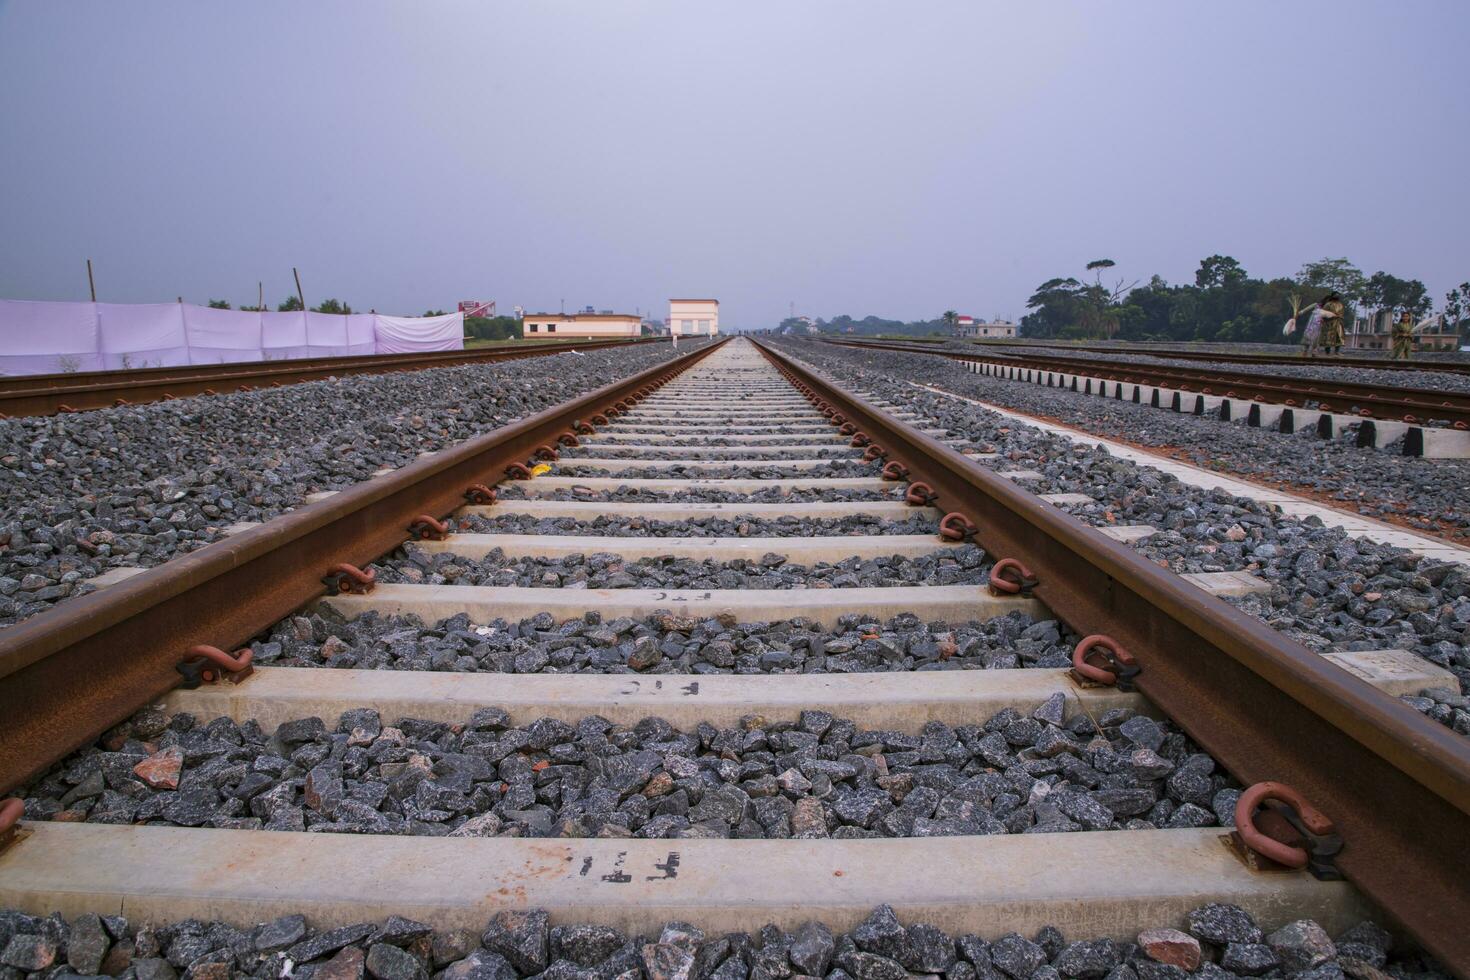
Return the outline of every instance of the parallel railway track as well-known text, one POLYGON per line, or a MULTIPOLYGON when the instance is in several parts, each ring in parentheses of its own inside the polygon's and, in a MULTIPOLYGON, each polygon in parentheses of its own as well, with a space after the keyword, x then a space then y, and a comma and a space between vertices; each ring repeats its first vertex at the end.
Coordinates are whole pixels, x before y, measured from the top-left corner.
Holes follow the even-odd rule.
POLYGON ((275 387, 338 376, 412 371, 463 364, 490 363, 558 353, 577 348, 596 349, 643 343, 658 343, 659 339, 593 340, 578 344, 554 344, 428 352, 415 354, 312 358, 259 362, 247 362, 21 376, 0 378, 0 417, 42 416, 158 401, 189 396, 275 387))
MULTIPOLYGON (((0 856, 0 905, 69 913, 126 907, 132 915, 167 917, 200 907, 240 923, 301 910, 327 926, 398 912, 477 929, 498 908, 548 907, 562 921, 598 921, 636 930, 673 917, 729 929, 821 919, 846 929, 880 901, 948 928, 994 932, 1064 919, 1079 929, 1123 937, 1199 903, 1196 874, 1266 921, 1310 915, 1345 923, 1375 902, 1453 970, 1470 972, 1462 915, 1470 905, 1470 743, 999 476, 911 414, 840 387, 769 346, 714 344, 316 503, 0 632, 0 790, 17 791, 157 698, 171 711, 259 724, 266 733, 363 708, 477 732, 476 709, 505 711, 500 727, 550 718, 575 726, 594 715, 630 728, 653 714, 702 739, 787 737, 798 710, 822 709, 866 729, 890 729, 892 758, 929 723, 975 726, 1005 707, 1025 715, 1050 702, 1074 721, 1124 708, 1171 719, 1241 784, 1287 783, 1332 820, 1332 833, 1312 820, 1314 860, 1355 887, 1236 857, 1217 828, 864 840, 470 839, 22 821, 0 856), (345 615, 415 613, 430 621, 469 611, 471 621, 665 616, 679 636, 706 619, 875 623, 907 611, 956 624, 1019 612, 1109 640, 1077 655, 1073 669, 935 670, 874 674, 760 672, 500 674, 257 666, 238 655, 196 660, 200 645, 236 651, 312 601, 345 615), (376 575, 359 573, 413 537, 437 538, 444 518, 449 535, 423 548, 460 556, 610 552, 635 566, 637 554, 818 563, 840 555, 957 556, 972 537, 987 553, 978 580, 931 586, 667 588, 416 584, 391 560, 376 575), (496 524, 514 514, 587 524, 617 514, 644 522, 895 521, 908 514, 924 534, 886 527, 883 538, 825 534, 623 537, 511 535, 496 524), (180 691, 182 673, 218 682, 180 691), (1027 566, 1013 574, 991 563, 1008 557, 1027 566)), ((1260 827, 1294 863, 1305 832, 1268 807, 1260 827)), ((520 748, 526 771, 552 773, 573 758, 556 743, 520 748)), ((808 785, 790 819, 822 812, 808 785)), ((837 779, 860 765, 848 756, 821 760, 837 779)), ((700 768, 709 793, 723 764, 715 751, 700 768)), ((893 770, 926 779, 918 755, 893 770)))
POLYGON ((992 341, 975 341, 977 348, 1004 350, 1051 350, 1059 352, 1086 352, 1107 355, 1132 354, 1187 361, 1200 361, 1254 365, 1303 365, 1323 367, 1347 367, 1389 371, 1433 371, 1454 374, 1470 374, 1470 362, 1438 357, 1421 357, 1406 361, 1395 361, 1385 357, 1322 356, 1304 357, 1294 348, 1284 347, 1282 353, 1246 353, 1138 345, 1096 345, 1061 343, 992 341))
POLYGON ((1321 410, 1356 414, 1369 418, 1400 422, 1442 421, 1462 430, 1470 426, 1470 395, 1431 389, 1310 379, 1272 375, 1258 371, 1237 371, 1135 363, 1113 363, 1100 359, 1008 347, 1004 352, 972 353, 901 343, 832 339, 835 344, 948 357, 955 360, 1045 370, 1088 373, 1114 381, 1160 385, 1208 395, 1224 395, 1301 407, 1314 402, 1321 410))

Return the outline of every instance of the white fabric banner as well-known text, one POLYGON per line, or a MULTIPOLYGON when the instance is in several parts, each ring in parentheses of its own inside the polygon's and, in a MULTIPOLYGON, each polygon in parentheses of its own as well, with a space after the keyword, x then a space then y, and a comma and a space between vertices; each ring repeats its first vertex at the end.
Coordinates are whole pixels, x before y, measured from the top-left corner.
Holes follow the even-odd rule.
POLYGON ((262 331, 259 312, 226 310, 184 305, 184 314, 190 363, 199 365, 262 360, 262 331))
POLYGON ((100 370, 102 366, 96 303, 41 302, 0 300, 0 373, 16 375, 63 373, 100 370))
POLYGON ((147 304, 97 304, 103 370, 186 365, 190 363, 185 325, 185 307, 177 303, 147 304))
POLYGON ((262 347, 264 360, 304 358, 310 356, 307 340, 306 318, 304 313, 299 311, 283 312, 267 312, 259 314, 262 325, 262 347))
POLYGON ((261 312, 222 310, 177 303, 149 304, 60 303, 0 300, 0 373, 20 375, 186 365, 463 349, 463 313, 427 318, 395 317, 370 314, 337 315, 300 312, 261 312))
POLYGON ((425 318, 413 318, 393 317, 378 315, 376 319, 376 353, 408 353, 439 350, 455 350, 463 348, 463 313, 453 313, 441 317, 425 318))

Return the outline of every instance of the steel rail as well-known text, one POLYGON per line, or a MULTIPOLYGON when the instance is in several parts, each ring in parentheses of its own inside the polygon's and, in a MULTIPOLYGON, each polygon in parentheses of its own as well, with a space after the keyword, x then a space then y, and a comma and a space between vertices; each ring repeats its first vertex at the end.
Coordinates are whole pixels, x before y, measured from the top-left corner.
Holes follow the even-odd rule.
POLYGON ((489 363, 555 354, 576 348, 593 349, 661 342, 661 338, 594 340, 585 344, 555 344, 429 352, 395 355, 369 355, 134 369, 94 372, 32 375, 0 379, 0 417, 38 416, 113 407, 119 404, 146 403, 178 397, 286 385, 338 376, 398 372, 475 363, 489 363))
MULTIPOLYGON (((1158 347, 1144 347, 988 340, 969 341, 979 348, 1018 349, 1038 349, 1062 351, 1092 352, 1102 354, 1134 354, 1173 359, 1259 365, 1297 365, 1364 368, 1393 371, 1435 371, 1454 374, 1470 374, 1470 362, 1432 359, 1409 361, 1395 361, 1387 358, 1307 356, 1291 354, 1216 352, 1158 347)), ((1290 350, 1291 345, 1281 345, 1290 350)))
POLYGON ((1081 633, 1106 633, 1132 652, 1143 669, 1134 680, 1141 691, 1244 784, 1271 780, 1291 784, 1335 822, 1346 844, 1336 862, 1341 871, 1457 974, 1470 976, 1470 934, 1464 927, 1470 893, 1470 742, 1255 620, 951 449, 902 423, 763 343, 756 342, 779 369, 832 408, 937 494, 940 509, 962 513, 978 528, 977 539, 993 558, 1020 558, 1041 580, 1034 593, 1064 621, 1081 633))
POLYGON ((1323 411, 1345 411, 1350 407, 1363 417, 1399 421, 1445 420, 1461 428, 1470 427, 1470 395, 1435 390, 1351 382, 1334 382, 1252 373, 1134 364, 1117 364, 1090 358, 1028 353, 978 354, 948 350, 932 350, 898 344, 829 339, 832 344, 863 349, 881 349, 944 357, 968 362, 1088 374, 1126 383, 1139 382, 1190 391, 1273 402, 1298 407, 1310 399, 1319 402, 1323 411))
POLYGON ((578 419, 584 421, 622 401, 637 401, 726 342, 720 341, 419 460, 390 474, 369 480, 174 560, 108 589, 70 600, 0 632, 0 797, 180 683, 177 665, 197 643, 231 651, 326 591, 322 580, 339 562, 363 566, 404 543, 417 516, 443 517, 464 504, 467 487, 502 482, 510 465, 526 463, 542 445, 554 446, 578 419))

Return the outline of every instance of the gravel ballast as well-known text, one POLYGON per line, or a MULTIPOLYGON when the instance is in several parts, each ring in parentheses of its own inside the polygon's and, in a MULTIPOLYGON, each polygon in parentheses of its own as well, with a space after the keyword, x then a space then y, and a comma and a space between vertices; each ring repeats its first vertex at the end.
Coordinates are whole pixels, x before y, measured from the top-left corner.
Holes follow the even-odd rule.
MULTIPOLYGON (((914 388, 904 377, 1000 403, 1018 387, 1029 397, 1050 399, 1050 410, 1028 409, 1067 420, 1068 393, 976 376, 957 368, 938 367, 934 358, 846 350, 808 343, 783 342, 781 347, 843 382, 876 392, 1000 454, 987 465, 994 469, 1032 469, 1042 477, 1022 484, 1033 493, 1083 493, 1097 502, 1065 509, 1094 526, 1148 524, 1162 532, 1133 545, 1145 557, 1179 572, 1244 570, 1271 582, 1270 592, 1227 600, 1315 650, 1407 649, 1456 674, 1462 685, 1470 684, 1470 567, 1423 558, 1324 526, 1315 516, 1300 520, 1282 515, 1268 504, 1183 484, 1168 474, 1115 457, 1103 449, 1078 444, 973 405, 914 388)), ((1193 444, 1204 446, 1236 433, 1276 440, 1278 445, 1300 447, 1302 467, 1329 446, 1123 404, 1121 410, 1148 413, 1135 419, 1137 425, 1161 419, 1168 425, 1209 426, 1191 430, 1193 444)), ((1450 703, 1434 713, 1457 729, 1470 734, 1470 713, 1450 703)), ((1404 459, 1380 453, 1342 450, 1370 470, 1376 461, 1404 459)), ((1084 399, 1077 404, 1112 406, 1106 400, 1084 399)), ((1433 468, 1449 461, 1406 461, 1433 468)))
POLYGON ((498 499, 508 503, 516 500, 539 499, 579 501, 640 502, 773 503, 887 501, 904 499, 905 485, 897 483, 887 490, 864 490, 823 487, 810 488, 794 487, 775 487, 749 492, 735 492, 708 485, 692 485, 679 489, 647 489, 623 484, 610 491, 595 490, 589 487, 559 488, 548 494, 533 497, 521 482, 513 481, 500 484, 497 490, 498 499))
POLYGON ((936 553, 911 558, 896 556, 804 565, 773 553, 756 560, 742 559, 723 561, 658 557, 629 561, 608 553, 579 554, 562 557, 507 557, 497 548, 480 560, 445 552, 429 553, 410 544, 374 564, 380 583, 398 583, 606 589, 793 589, 982 584, 988 581, 989 564, 983 551, 969 544, 941 550, 936 538, 936 553))
POLYGON ((885 535, 935 535, 938 541, 938 521, 917 515, 903 522, 862 515, 830 518, 804 518, 793 516, 769 518, 734 516, 676 520, 662 520, 636 516, 610 515, 587 521, 509 513, 491 518, 469 514, 457 521, 459 532, 580 536, 713 538, 852 536, 885 535))
POLYGON ((464 613, 428 626, 414 616, 384 616, 372 611, 349 621, 329 609, 288 619, 252 645, 256 663, 276 666, 518 673, 622 673, 681 674, 850 673, 1038 667, 1066 668, 1079 637, 1052 620, 1036 621, 1021 611, 970 623, 925 622, 910 613, 879 622, 859 614, 841 617, 833 630, 804 618, 772 622, 740 623, 729 612, 706 620, 661 613, 641 619, 626 617, 605 619, 596 612, 558 623, 549 612, 515 623, 500 620, 476 625, 464 613))
POLYGON ((346 711, 334 729, 316 717, 287 721, 268 736, 255 724, 220 718, 200 726, 192 716, 147 708, 108 735, 103 744, 73 755, 23 794, 28 819, 268 830, 475 837, 816 838, 918 837, 1229 825, 1238 793, 1235 783, 1174 726, 1121 709, 1063 720, 1067 694, 1060 691, 1027 716, 1007 707, 980 725, 951 726, 932 720, 919 731, 868 731, 821 710, 802 711, 796 719, 745 718, 739 727, 720 729, 705 723, 686 733, 653 716, 626 728, 592 715, 573 725, 546 717, 519 728, 499 708, 481 708, 461 725, 405 718, 386 726, 373 709, 346 711))
POLYGON ((675 353, 664 344, 629 349, 558 354, 507 362, 318 381, 259 391, 198 397, 57 416, 0 420, 0 626, 11 624, 92 588, 82 581, 115 566, 154 566, 219 538, 224 527, 241 521, 264 521, 302 503, 307 494, 368 480, 376 469, 410 464, 420 452, 438 450, 670 359, 675 353))
POLYGON ((153 924, 120 915, 36 916, 0 909, 0 962, 14 980, 97 975, 153 980, 247 977, 262 980, 369 977, 378 980, 514 980, 531 977, 621 980, 746 980, 750 978, 810 977, 831 980, 898 980, 915 975, 957 980, 1083 980, 1165 980, 1192 975, 1213 980, 1260 975, 1291 980, 1448 978, 1432 960, 1396 945, 1387 930, 1367 920, 1333 936, 1312 920, 1297 920, 1268 933, 1236 905, 1209 904, 1194 909, 1181 921, 1160 923, 1129 942, 1067 935, 1049 924, 1032 935, 951 935, 926 922, 903 922, 890 906, 880 906, 850 932, 836 934, 815 920, 786 931, 769 925, 754 933, 709 931, 681 921, 665 923, 656 935, 630 935, 606 925, 557 923, 542 909, 499 912, 480 930, 435 930, 432 925, 398 916, 326 930, 311 927, 303 914, 287 915, 243 929, 208 919, 153 924))
POLYGON ((929 385, 1028 414, 1047 417, 1087 432, 1165 452, 1181 451, 1180 458, 1202 467, 1330 499, 1368 517, 1401 519, 1412 527, 1459 538, 1470 538, 1470 509, 1463 489, 1470 484, 1470 460, 1430 459, 1403 456, 1398 442, 1377 450, 1356 447, 1356 425, 1332 441, 1318 438, 1313 429, 1289 435, 1247 426, 1243 420, 1226 422, 1023 382, 978 375, 940 357, 875 350, 863 351, 809 343, 784 342, 782 348, 817 365, 830 364, 861 375, 866 383, 892 393, 910 387, 905 381, 929 385))

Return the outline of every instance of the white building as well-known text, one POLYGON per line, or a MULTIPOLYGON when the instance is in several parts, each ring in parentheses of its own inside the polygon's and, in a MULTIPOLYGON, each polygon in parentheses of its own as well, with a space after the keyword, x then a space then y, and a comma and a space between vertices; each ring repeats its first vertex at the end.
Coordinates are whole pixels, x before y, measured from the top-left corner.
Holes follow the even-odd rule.
POLYGON ((609 313, 583 313, 570 314, 530 313, 523 316, 523 337, 528 338, 547 336, 598 337, 636 337, 641 335, 641 320, 640 316, 609 313))
POLYGON ((1016 338, 1017 326, 1014 322, 999 318, 993 321, 976 321, 972 318, 967 316, 960 316, 956 322, 955 335, 960 337, 973 338, 1016 338))
POLYGON ((681 336, 696 335, 713 336, 718 333, 718 324, 719 302, 713 299, 669 299, 670 308, 668 322, 671 333, 681 336))

